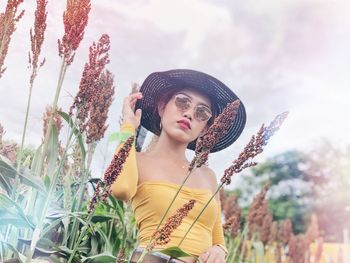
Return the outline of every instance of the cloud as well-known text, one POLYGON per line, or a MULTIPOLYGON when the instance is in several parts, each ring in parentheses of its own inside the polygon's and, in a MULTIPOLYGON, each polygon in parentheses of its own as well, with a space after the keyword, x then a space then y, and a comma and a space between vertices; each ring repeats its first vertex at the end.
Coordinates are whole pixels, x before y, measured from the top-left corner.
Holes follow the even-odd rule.
MULTIPOLYGON (((103 32, 111 36, 111 62, 108 67, 115 75, 116 91, 115 100, 110 111, 108 133, 117 130, 122 98, 128 94, 131 82, 141 83, 151 72, 179 68, 191 68, 204 71, 218 78, 234 90, 245 104, 248 115, 246 129, 237 142, 225 151, 226 158, 222 158, 222 153, 214 154, 210 162, 221 170, 236 156, 263 122, 268 123, 277 114, 289 108, 291 113, 284 126, 272 139, 263 156, 269 156, 292 147, 302 148, 324 137, 339 143, 349 143, 350 138, 344 134, 350 127, 346 119, 349 108, 349 71, 350 21, 347 13, 348 1, 304 0, 286 1, 198 1, 162 1, 158 0, 118 1, 101 0, 92 2, 92 9, 86 33, 72 65, 67 72, 59 105, 66 111, 72 102, 69 94, 76 95, 83 67, 88 58, 88 48, 103 32)), ((8 137, 19 141, 23 123, 28 88, 29 72, 27 68, 27 55, 30 47, 29 29, 33 23, 34 1, 26 1, 23 5, 27 12, 18 25, 5 62, 8 68, 0 82, 0 121, 4 124, 8 137)), ((46 57, 47 62, 40 72, 34 86, 28 139, 33 145, 41 142, 41 117, 45 106, 53 100, 60 64, 60 60, 57 54, 57 39, 63 36, 62 16, 65 6, 65 1, 49 2, 48 25, 42 54, 46 57)), ((103 141, 99 150, 111 155, 114 149, 105 150, 103 141)), ((102 157, 96 160, 96 167, 101 167, 102 157)))

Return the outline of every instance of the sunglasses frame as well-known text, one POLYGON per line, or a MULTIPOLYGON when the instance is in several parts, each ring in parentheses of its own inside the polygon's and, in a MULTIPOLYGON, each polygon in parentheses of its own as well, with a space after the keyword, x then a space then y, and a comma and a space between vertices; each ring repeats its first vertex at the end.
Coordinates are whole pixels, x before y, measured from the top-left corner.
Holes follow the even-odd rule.
MULTIPOLYGON (((204 105, 199 104, 194 106, 194 118, 199 121, 208 121, 212 118, 213 114, 209 107, 204 105), (199 117, 198 116, 198 109, 201 109, 199 108, 205 109, 208 114, 209 112, 209 116, 208 118, 204 120, 199 117)), ((191 99, 187 96, 184 94, 179 93, 179 94, 174 95, 174 102, 176 107, 181 111, 186 111, 190 108, 191 108, 193 103, 191 99), (189 103, 184 103, 180 101, 180 97, 181 95, 181 99, 187 99, 189 103), (183 104, 184 107, 180 107, 179 103, 183 104)))

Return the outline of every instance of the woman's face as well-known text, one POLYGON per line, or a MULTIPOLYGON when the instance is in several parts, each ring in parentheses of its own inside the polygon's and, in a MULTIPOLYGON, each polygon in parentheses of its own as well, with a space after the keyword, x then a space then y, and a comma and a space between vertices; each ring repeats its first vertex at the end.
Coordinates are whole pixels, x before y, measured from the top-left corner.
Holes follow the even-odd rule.
POLYGON ((207 127, 208 119, 211 113, 211 103, 209 98, 191 89, 184 89, 174 94, 165 106, 160 105, 158 111, 161 118, 162 128, 162 132, 166 132, 170 136, 183 143, 188 143, 194 140, 200 136, 202 132, 204 132, 207 127))

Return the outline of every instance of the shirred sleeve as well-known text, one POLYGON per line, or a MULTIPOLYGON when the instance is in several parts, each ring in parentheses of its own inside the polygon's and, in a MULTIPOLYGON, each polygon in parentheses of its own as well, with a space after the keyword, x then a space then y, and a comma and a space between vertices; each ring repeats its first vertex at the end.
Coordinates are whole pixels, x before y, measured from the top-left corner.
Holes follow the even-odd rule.
POLYGON ((225 243, 221 216, 222 216, 221 211, 221 203, 222 202, 218 201, 218 213, 216 221, 213 229, 212 236, 212 244, 215 245, 219 245, 226 253, 227 254, 228 252, 225 243))
MULTIPOLYGON (((128 201, 136 194, 138 181, 138 173, 136 157, 136 153, 135 142, 134 142, 132 147, 126 160, 124 164, 121 172, 117 178, 112 185, 111 189, 113 196, 124 201, 128 201)), ((126 123, 121 124, 120 132, 123 133, 133 135, 135 135, 135 129, 132 124, 126 123)), ((115 149, 115 156, 122 147, 124 142, 121 142, 119 146, 115 149)))

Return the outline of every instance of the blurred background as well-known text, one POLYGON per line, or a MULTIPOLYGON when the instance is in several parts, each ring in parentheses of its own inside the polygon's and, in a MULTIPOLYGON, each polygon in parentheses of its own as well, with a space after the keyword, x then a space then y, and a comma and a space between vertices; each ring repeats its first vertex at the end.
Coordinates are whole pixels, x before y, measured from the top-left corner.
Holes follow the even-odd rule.
MULTIPOLYGON (((241 99, 247 110, 247 123, 242 135, 230 148, 211 156, 209 163, 220 179, 224 170, 237 156, 262 123, 268 124, 276 115, 287 110, 291 113, 258 159, 260 166, 236 176, 228 191, 233 191, 238 195, 240 205, 244 207, 248 205, 264 183, 269 181, 272 186, 268 194, 270 207, 275 219, 292 219, 294 230, 299 233, 305 230, 312 214, 317 214, 321 232, 327 242, 349 242, 350 214, 350 140, 349 132, 350 126, 350 48, 350 2, 346 0, 293 0, 243 1, 219 0, 215 1, 183 0, 174 1, 148 0, 120 1, 94 0, 84 38, 64 81, 62 94, 59 103, 63 110, 68 110, 78 89, 84 64, 88 59, 88 47, 104 33, 109 34, 111 39, 110 63, 107 68, 115 75, 115 98, 109 112, 109 127, 103 140, 98 146, 92 167, 94 176, 100 177, 111 159, 117 143, 107 141, 108 134, 118 131, 122 99, 130 92, 132 83, 141 84, 150 72, 181 68, 195 69, 213 75, 231 88, 241 99)), ((5 129, 4 139, 20 142, 24 119, 30 72, 27 68, 28 53, 30 49, 29 31, 35 9, 35 0, 27 0, 22 6, 26 13, 17 25, 5 64, 7 69, 0 83, 0 121, 5 129)), ((56 42, 63 34, 62 14, 65 8, 65 1, 48 1, 48 22, 42 53, 47 62, 39 73, 34 87, 27 136, 27 146, 36 148, 42 140, 42 118, 45 106, 53 100, 57 82, 60 64, 56 42)))

